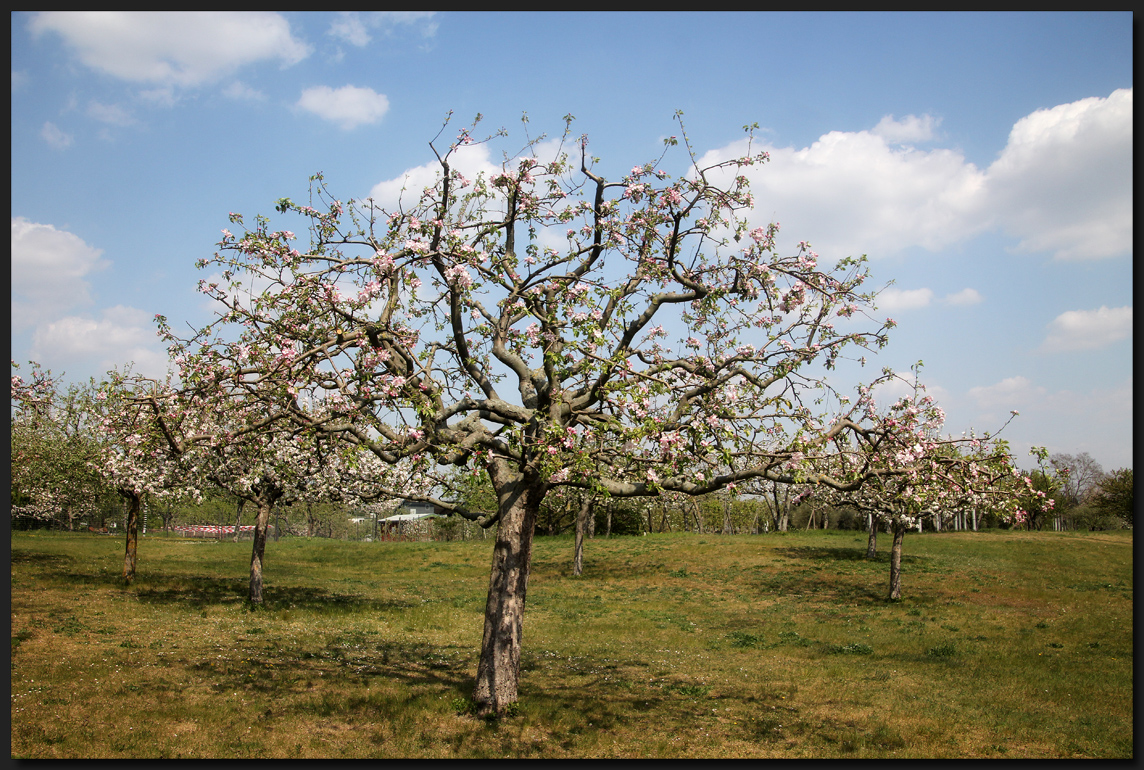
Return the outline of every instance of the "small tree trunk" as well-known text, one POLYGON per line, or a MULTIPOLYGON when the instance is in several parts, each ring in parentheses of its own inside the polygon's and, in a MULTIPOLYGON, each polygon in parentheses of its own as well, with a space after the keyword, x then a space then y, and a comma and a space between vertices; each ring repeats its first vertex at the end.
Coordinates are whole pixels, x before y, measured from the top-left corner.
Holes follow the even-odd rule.
POLYGON ((610 536, 612 527, 612 504, 610 500, 607 504, 606 513, 606 525, 605 538, 610 540, 610 536))
POLYGON ((723 529, 721 534, 725 535, 729 535, 733 534, 733 529, 731 511, 731 503, 729 495, 724 501, 723 529))
POLYGON ((239 542, 239 537, 241 522, 241 517, 245 502, 244 498, 239 498, 236 507, 236 513, 234 537, 234 542, 239 542))
POLYGON ((874 559, 876 556, 877 530, 877 521, 872 514, 868 514, 868 541, 866 555, 866 559, 874 559))
POLYGON ((587 539, 594 539, 596 519, 594 506, 587 519, 587 539))
POLYGON ((507 462, 498 459, 489 465, 489 473, 497 494, 499 517, 485 614, 484 631, 473 699, 480 715, 499 714, 517 700, 524 611, 533 537, 540 504, 547 490, 541 478, 532 474, 523 475, 511 470, 507 462))
POLYGON ((587 518, 591 512, 592 500, 588 495, 584 495, 579 510, 576 517, 575 528, 575 539, 573 569, 573 576, 579 576, 582 574, 583 550, 583 544, 587 526, 587 518))
POLYGON ((901 599, 901 551, 906 527, 896 520, 892 525, 893 537, 890 564, 890 582, 889 599, 895 601, 901 599))
POLYGON ((137 554, 138 524, 142 500, 142 495, 134 492, 122 492, 128 503, 125 526, 126 534, 126 547, 123 576, 125 583, 130 584, 134 579, 136 572, 137 554))
POLYGON ((249 592, 249 601, 253 604, 261 604, 263 600, 262 590, 263 585, 264 552, 267 535, 267 525, 270 517, 270 513, 275 501, 279 495, 264 491, 259 497, 257 504, 258 509, 253 540, 250 571, 249 592))

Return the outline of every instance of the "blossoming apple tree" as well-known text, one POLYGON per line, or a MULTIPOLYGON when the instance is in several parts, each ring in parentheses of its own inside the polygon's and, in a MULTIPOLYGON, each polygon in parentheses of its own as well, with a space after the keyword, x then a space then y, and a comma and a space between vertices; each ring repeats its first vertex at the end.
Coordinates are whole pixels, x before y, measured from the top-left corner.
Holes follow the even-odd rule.
MULTIPOLYGON (((867 276, 863 258, 840 260, 826 269, 805 242, 789 254, 775 247, 778 224, 753 228, 747 218, 753 203, 742 169, 768 160, 762 152, 703 167, 685 138, 670 138, 663 155, 609 181, 588 152, 587 137, 573 138, 570 115, 559 141, 529 140, 522 151, 467 179, 456 161, 473 150, 475 122, 446 147, 430 141, 438 169, 434 182, 393 202, 336 199, 317 174, 307 204, 279 199, 277 211, 305 222, 311 243, 300 247, 296 234, 261 217, 230 216, 239 233, 224 230, 219 252, 199 265, 219 272, 199 288, 222 306, 218 320, 188 340, 179 338, 159 319, 176 359, 207 355, 244 383, 245 392, 309 430, 337 437, 387 463, 405 462, 487 475, 495 495, 495 510, 471 511, 442 487, 403 496, 432 501, 444 510, 497 528, 474 699, 483 713, 500 712, 516 700, 525 599, 537 510, 550 489, 568 485, 605 498, 707 493, 758 477, 792 483, 798 459, 831 451, 830 431, 811 424, 811 408, 830 391, 822 375, 853 347, 882 346, 891 322, 861 323, 873 296, 860 290, 867 276), (305 413, 305 395, 321 393, 331 407, 320 420, 305 413), (687 152, 672 177, 669 164, 681 145, 687 152)), ((860 472, 838 481, 827 471, 810 471, 811 481, 845 486, 861 484, 860 472)))
MULTIPOLYGON (((989 434, 956 438, 940 435, 946 415, 916 378, 920 364, 915 369, 910 394, 894 401, 885 412, 878 412, 871 386, 859 387, 859 399, 838 422, 852 427, 833 436, 838 451, 825 460, 831 467, 833 477, 862 476, 866 483, 855 487, 822 486, 824 500, 835 505, 847 505, 873 517, 872 530, 879 521, 888 523, 893 536, 890 563, 889 599, 901 599, 901 553, 905 533, 926 518, 936 520, 966 506, 990 506, 1006 518, 1019 520, 1022 514, 1018 506, 1020 489, 1011 482, 1016 477, 1030 484, 1014 466, 1006 443, 989 434)), ((906 379, 887 370, 878 383, 906 379)))
POLYGON ((103 441, 95 467, 112 487, 127 501, 126 542, 123 578, 128 583, 132 583, 136 573, 139 518, 145 496, 162 497, 168 495, 201 499, 200 489, 195 476, 183 458, 171 454, 164 434, 155 420, 148 402, 156 399, 156 394, 169 391, 170 386, 124 372, 111 371, 95 396, 95 406, 103 435, 103 441))

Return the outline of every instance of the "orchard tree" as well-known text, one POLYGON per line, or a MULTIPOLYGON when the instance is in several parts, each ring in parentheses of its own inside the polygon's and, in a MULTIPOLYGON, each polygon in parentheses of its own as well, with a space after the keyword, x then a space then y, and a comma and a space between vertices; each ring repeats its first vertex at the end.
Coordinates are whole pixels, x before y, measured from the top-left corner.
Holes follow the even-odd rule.
POLYGON ((1026 476, 1026 488, 1021 492, 1018 504, 1019 511, 1015 521, 1019 524, 1024 524, 1028 530, 1040 530, 1048 517, 1056 511, 1058 499, 1063 496, 1063 490, 1070 474, 1070 468, 1066 466, 1053 466, 1048 460, 1047 450, 1042 447, 1032 447, 1029 453, 1037 459, 1038 467, 1026 476))
MULTIPOLYGON (((266 402, 250 396, 241 379, 234 379, 219 369, 209 353, 179 360, 181 391, 153 389, 139 399, 150 410, 154 424, 165 439, 168 456, 180 463, 188 479, 200 485, 210 483, 237 497, 240 512, 244 503, 250 503, 256 511, 251 553, 248 600, 255 606, 263 603, 263 572, 270 519, 276 507, 298 501, 312 502, 353 497, 353 486, 348 480, 347 456, 355 451, 323 433, 309 430, 268 410, 266 402)), ((325 414, 321 408, 305 411, 308 421, 319 423, 325 414)))
POLYGON ((830 505, 848 506, 870 517, 867 557, 873 557, 877 523, 886 522, 892 534, 888 599, 901 599, 901 556, 905 533, 927 519, 935 520, 965 506, 992 505, 1019 522, 1025 513, 1017 507, 1020 490, 1010 482, 1015 477, 1021 478, 1031 491, 1031 482, 1014 467, 1006 443, 991 436, 941 437, 945 414, 917 379, 922 362, 917 363, 912 382, 887 370, 884 379, 906 382, 912 393, 896 400, 883 414, 877 410, 873 387, 859 387, 859 399, 840 421, 854 425, 853 431, 836 434, 837 453, 824 461, 831 466, 832 478, 845 478, 849 472, 860 474, 868 480, 861 487, 846 489, 828 486, 815 496, 830 505))
POLYGON ((93 465, 113 489, 127 501, 126 542, 123 578, 130 585, 136 574, 139 517, 145 497, 160 498, 169 495, 201 501, 201 491, 195 475, 187 466, 183 458, 174 456, 169 452, 166 434, 155 420, 150 404, 170 389, 169 385, 133 375, 129 371, 111 371, 94 398, 103 438, 98 459, 93 465))
MULTIPOLYGON (((12 375, 11 454, 11 491, 12 513, 42 521, 55 521, 70 530, 74 528, 77 518, 96 515, 111 492, 100 475, 92 466, 99 453, 100 436, 93 422, 93 386, 70 385, 65 391, 51 375, 32 362, 31 380, 26 382, 18 373, 12 375)), ((13 370, 20 368, 13 360, 13 370)))
MULTIPOLYGON (((676 492, 697 496, 757 478, 793 484, 800 461, 832 450, 828 438, 850 428, 813 422, 812 407, 832 392, 822 377, 851 347, 884 346, 890 319, 859 328, 874 295, 860 292, 867 275, 863 258, 845 258, 824 269, 806 242, 787 255, 775 248, 778 224, 752 228, 747 219, 753 203, 742 169, 768 160, 764 152, 702 166, 684 136, 667 139, 664 155, 610 181, 589 154, 587 137, 573 138, 570 115, 559 141, 528 140, 520 152, 467 178, 458 168, 473 149, 476 122, 445 147, 430 141, 437 167, 435 181, 392 202, 335 199, 320 174, 312 178, 309 202, 277 201, 279 213, 304 219, 311 243, 299 248, 295 233, 259 215, 246 227, 242 214, 229 217, 240 233, 224 230, 219 252, 199 265, 218 272, 199 287, 222 306, 218 320, 190 339, 180 339, 159 319, 176 361, 206 355, 275 414, 288 414, 296 425, 344 440, 386 463, 408 462, 487 476, 495 499, 488 510, 472 510, 443 488, 413 496, 389 488, 389 496, 424 500, 487 527, 497 525, 474 700, 482 713, 500 713, 517 699, 525 599, 537 513, 549 490, 567 485, 611 500, 676 492), (304 397, 323 392, 332 409, 320 420, 306 414, 304 397), (665 156, 680 146, 686 150, 682 176, 669 175, 665 156)), ((837 481, 824 470, 798 480, 854 487, 863 481, 861 471, 837 481)))

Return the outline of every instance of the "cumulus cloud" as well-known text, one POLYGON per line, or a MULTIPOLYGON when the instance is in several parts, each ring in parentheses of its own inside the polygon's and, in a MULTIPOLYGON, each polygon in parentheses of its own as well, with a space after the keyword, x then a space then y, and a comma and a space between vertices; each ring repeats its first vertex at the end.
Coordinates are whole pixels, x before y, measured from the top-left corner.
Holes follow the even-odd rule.
POLYGON ((379 31, 388 36, 392 36, 399 27, 419 31, 422 37, 429 38, 436 34, 438 25, 434 18, 435 12, 340 12, 331 23, 328 34, 351 45, 363 47, 373 40, 369 30, 379 31))
POLYGON ((1047 251, 1062 259, 1095 259, 1121 255, 1132 250, 1132 185, 1133 89, 1120 89, 1105 98, 1089 98, 1032 113, 1016 123, 998 160, 988 168, 987 208, 999 212, 998 221, 1005 230, 1021 239, 1018 248, 1023 251, 1047 251))
POLYGON ((42 139, 55 149, 61 150, 71 146, 74 140, 72 135, 64 132, 52 122, 45 122, 41 130, 40 135, 42 139))
MULTIPOLYGON (((407 170, 395 178, 376 183, 368 195, 380 206, 391 209, 395 208, 400 199, 416 200, 424 188, 433 185, 441 172, 441 166, 435 161, 407 169, 407 170)), ((459 147, 450 158, 450 166, 463 176, 471 180, 481 173, 488 175, 501 169, 490 161, 490 151, 487 144, 473 144, 459 147)))
POLYGON ((120 305, 102 311, 98 319, 85 316, 68 316, 39 327, 33 335, 32 357, 42 363, 65 361, 71 366, 96 365, 102 372, 134 362, 133 372, 154 377, 164 376, 167 371, 167 354, 160 348, 152 318, 146 311, 120 305))
POLYGON ((162 88, 197 86, 216 81, 241 67, 261 61, 278 61, 284 66, 294 65, 310 54, 309 46, 292 35, 287 20, 277 13, 263 12, 41 12, 31 18, 29 29, 36 37, 50 32, 59 35, 82 63, 90 68, 130 82, 160 85, 159 94, 168 93, 162 88))
POLYGON ((958 292, 950 294, 943 298, 943 302, 949 305, 958 306, 964 306, 978 304, 983 301, 983 297, 979 292, 972 288, 966 288, 958 292))
MULTIPOLYGON (((930 116, 885 117, 871 131, 831 132, 804 148, 755 145, 770 154, 770 162, 745 169, 756 200, 754 225, 766 225, 763 217, 781 222, 779 247, 788 251, 800 240, 810 241, 825 260, 864 253, 876 259, 916 246, 935 251, 998 228, 1019 239, 1019 250, 1045 252, 1061 259, 1102 258, 1130 253, 1132 228, 1132 89, 1123 89, 1105 98, 1095 97, 1035 112, 1017 122, 999 159, 983 171, 957 151, 943 148, 920 150, 909 143, 932 140, 938 119, 930 116)), ((704 154, 699 163, 705 166, 742 155, 748 149, 744 139, 704 154)))
POLYGON ((27 327, 76 307, 90 303, 89 286, 86 276, 110 264, 100 259, 104 250, 93 247, 74 234, 50 225, 31 222, 22 217, 12 217, 11 256, 12 295, 12 323, 15 328, 27 327))
POLYGON ((370 124, 379 121, 388 110, 389 105, 387 97, 370 89, 347 85, 337 89, 321 86, 306 89, 296 104, 296 107, 336 123, 346 131, 363 124, 370 124))
POLYGON ((92 100, 86 111, 88 116, 98 121, 112 125, 121 126, 129 126, 136 122, 135 118, 123 108, 117 105, 106 105, 92 100))
POLYGON ((223 95, 236 100, 258 101, 262 101, 266 99, 266 94, 241 82, 236 80, 229 84, 223 91, 223 95))
POLYGON ((891 312, 916 309, 928 306, 933 298, 933 291, 928 288, 909 290, 903 290, 893 287, 889 287, 878 294, 876 302, 879 310, 891 312))
POLYGON ((871 132, 876 135, 881 137, 889 143, 902 144, 926 142, 933 139, 936 126, 940 124, 940 119, 927 114, 921 116, 909 115, 900 121, 896 121, 892 115, 884 116, 871 132))
MULTIPOLYGON (((826 260, 865 253, 873 257, 891 254, 914 245, 936 250, 965 238, 985 176, 958 152, 945 149, 922 151, 910 146, 893 146, 883 137, 867 131, 847 132, 834 131, 804 149, 765 146, 771 161, 746 169, 759 215, 772 217, 781 224, 779 246, 789 251, 797 241, 808 240, 826 260)), ((703 166, 738 156, 747 150, 745 140, 706 154, 699 162, 703 166)))
POLYGON ((1041 347, 1044 352, 1062 352, 1093 349, 1104 347, 1117 341, 1132 336, 1132 307, 1109 308, 1104 305, 1095 310, 1083 311, 1068 311, 1061 314, 1048 324, 1048 334, 1041 347))

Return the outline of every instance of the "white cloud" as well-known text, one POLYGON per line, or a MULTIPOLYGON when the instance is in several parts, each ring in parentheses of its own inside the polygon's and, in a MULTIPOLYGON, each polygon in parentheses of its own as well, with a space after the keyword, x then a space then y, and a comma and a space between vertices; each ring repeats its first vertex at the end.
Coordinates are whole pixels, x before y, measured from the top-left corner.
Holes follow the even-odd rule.
POLYGON ((243 66, 267 60, 279 61, 284 66, 295 64, 310 54, 310 47, 292 35, 287 20, 277 13, 261 12, 41 12, 32 17, 28 27, 36 37, 50 31, 60 35, 82 63, 93 69, 130 82, 149 83, 165 86, 196 86, 216 81, 243 66))
POLYGON ((958 292, 950 294, 943 298, 943 302, 950 305, 959 306, 964 306, 978 304, 983 301, 983 297, 979 292, 972 288, 966 288, 958 292))
MULTIPOLYGON (((781 222, 780 247, 790 251, 798 240, 808 240, 825 259, 832 260, 851 255, 885 256, 916 245, 935 251, 971 235, 972 213, 984 182, 984 175, 958 152, 945 149, 922 151, 908 146, 891 147, 884 138, 869 132, 836 132, 828 133, 803 150, 763 146, 772 160, 745 170, 756 202, 757 225, 766 224, 763 217, 781 222)), ((744 140, 704 155, 699 162, 704 166, 740 155, 747 150, 744 140)))
POLYGON ((1061 352, 1101 348, 1132 335, 1132 307, 1109 308, 1103 305, 1099 309, 1087 311, 1068 311, 1061 314, 1048 324, 1048 334, 1041 347, 1044 352, 1061 352))
POLYGON ((1020 251, 1050 251, 1059 259, 1096 259, 1130 253, 1132 246, 1132 185, 1133 89, 1120 89, 1105 98, 1089 98, 1032 113, 1016 123, 998 160, 988 170, 987 208, 998 211, 998 222, 1005 230, 1020 238, 1020 251))
POLYGON ((367 87, 361 88, 349 85, 337 89, 321 86, 306 89, 297 103, 297 107, 339 124, 342 129, 349 130, 359 125, 374 123, 380 120, 388 110, 388 100, 384 94, 379 94, 367 87))
POLYGON ((89 288, 86 276, 92 272, 106 268, 110 263, 100 260, 103 250, 92 247, 77 236, 48 224, 33 223, 22 217, 12 217, 11 256, 12 298, 12 324, 17 328, 30 326, 72 308, 90 303, 89 288))
POLYGON ((327 33, 352 45, 360 47, 365 46, 371 39, 366 27, 358 13, 342 11, 331 24, 327 33))
POLYGON ((93 100, 89 105, 87 111, 88 116, 98 121, 112 125, 123 126, 133 125, 136 121, 135 118, 123 108, 117 105, 105 105, 93 100))
POLYGON ((13 70, 11 72, 11 88, 13 92, 27 85, 30 79, 27 73, 23 71, 13 70))
MULTIPOLYGON (((935 251, 991 230, 1001 229, 1018 238, 1020 250, 1047 252, 1063 259, 1114 257, 1132 251, 1132 89, 1125 89, 1104 98, 1092 98, 1036 112, 1018 121, 997 161, 982 171, 956 150, 938 148, 923 150, 899 142, 931 139, 937 118, 910 116, 898 122, 887 116, 872 131, 829 132, 804 149, 754 145, 770 154, 770 161, 745 169, 756 201, 752 227, 776 220, 782 224, 778 245, 785 251, 805 239, 827 260, 865 253, 876 259, 916 246, 935 251)), ((704 154, 699 163, 705 166, 742 155, 747 149, 745 139, 704 154)))
MULTIPOLYGON (((423 189, 434 184, 441 171, 441 166, 434 161, 408 169, 396 178, 377 183, 371 190, 368 197, 372 198, 378 205, 388 209, 395 209, 400 198, 407 203, 418 199, 423 189)), ((487 144, 476 144, 459 147, 450 158, 450 166, 463 176, 471 180, 481 173, 487 175, 500 170, 500 166, 489 162, 490 152, 487 144)))
POLYGON ((895 121, 892 115, 884 116, 871 132, 890 143, 901 144, 924 142, 934 139, 934 130, 941 121, 927 114, 920 117, 909 115, 901 121, 895 121))
POLYGON ((42 363, 67 361, 72 366, 81 363, 94 364, 104 371, 134 362, 133 372, 154 377, 164 376, 167 371, 167 354, 161 350, 151 316, 143 310, 120 305, 103 310, 99 319, 88 317, 68 316, 44 325, 37 329, 33 336, 32 357, 42 363))
POLYGON ((349 12, 340 12, 330 26, 327 34, 357 47, 363 47, 373 40, 369 30, 376 30, 388 37, 393 37, 399 27, 419 31, 422 38, 429 38, 435 36, 438 26, 435 18, 435 12, 420 12, 406 11, 391 12, 380 11, 367 13, 349 12))
POLYGON ((73 144, 73 136, 64 132, 51 122, 45 122, 41 130, 40 135, 49 145, 55 149, 65 149, 73 144))
POLYGON ((893 287, 889 287, 878 294, 876 303, 880 311, 895 312, 916 309, 928 306, 933 298, 933 291, 927 288, 908 290, 901 290, 893 287))
POLYGON ((264 93, 245 84, 236 80, 229 84, 223 91, 223 95, 236 100, 262 101, 267 98, 264 93))
POLYGON ((1026 409, 1031 403, 1044 397, 1046 389, 1040 386, 1036 386, 1024 376, 1013 376, 1005 379, 993 385, 972 387, 966 395, 980 407, 986 409, 1019 410, 1026 409))

